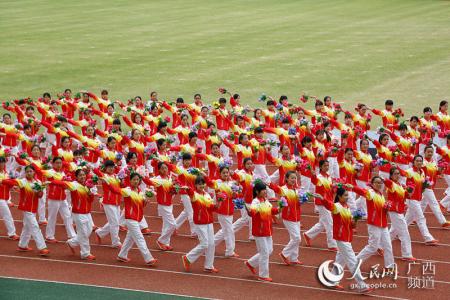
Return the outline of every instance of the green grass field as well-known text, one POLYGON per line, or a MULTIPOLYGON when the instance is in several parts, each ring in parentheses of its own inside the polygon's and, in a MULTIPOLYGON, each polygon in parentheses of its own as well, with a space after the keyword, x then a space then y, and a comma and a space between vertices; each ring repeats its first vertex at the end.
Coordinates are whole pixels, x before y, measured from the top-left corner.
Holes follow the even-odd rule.
POLYGON ((88 89, 98 93, 101 88, 108 88, 113 99, 124 99, 137 95, 148 97, 150 90, 158 90, 161 100, 182 96, 190 101, 194 92, 201 92, 207 100, 218 98, 217 87, 222 86, 240 93, 244 103, 254 103, 262 92, 275 96, 285 94, 294 100, 303 91, 319 96, 331 95, 338 101, 346 101, 349 106, 361 101, 369 102, 372 106, 381 107, 385 98, 392 98, 406 109, 406 114, 417 113, 427 103, 436 109, 438 101, 448 97, 450 84, 450 1, 372 0, 300 1, 296 0, 208 1, 204 0, 150 1, 122 0, 115 1, 19 0, 2 0, 0 4, 0 99, 29 96, 36 97, 49 90, 53 95, 69 86, 73 91, 88 89))
POLYGON ((31 280, 25 280, 6 278, 0 278, 0 288, 1 292, 0 299, 10 299, 19 300, 24 299, 49 300, 54 299, 77 300, 81 299, 106 300, 147 300, 152 299, 159 300, 178 299, 176 300, 197 299, 201 298, 184 297, 168 294, 161 294, 157 293, 136 291, 101 287, 85 285, 69 284, 31 280))

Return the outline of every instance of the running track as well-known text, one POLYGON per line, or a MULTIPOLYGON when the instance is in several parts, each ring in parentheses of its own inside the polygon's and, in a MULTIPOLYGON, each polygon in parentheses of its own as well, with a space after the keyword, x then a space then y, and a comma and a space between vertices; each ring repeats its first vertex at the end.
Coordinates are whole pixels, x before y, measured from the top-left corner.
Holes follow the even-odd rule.
MULTIPOLYGON (((187 223, 182 227, 177 236, 172 238, 172 245, 175 251, 165 252, 158 251, 155 242, 159 234, 162 221, 157 215, 155 201, 145 208, 146 217, 153 234, 146 237, 147 243, 153 255, 159 260, 156 268, 150 268, 145 265, 137 248, 133 248, 129 256, 133 260, 128 263, 117 262, 116 258, 118 251, 109 247, 110 240, 105 238, 102 245, 98 245, 94 236, 91 236, 92 253, 98 258, 95 262, 82 261, 77 257, 72 256, 64 242, 48 245, 52 255, 46 258, 39 257, 36 251, 25 253, 16 252, 17 242, 7 239, 4 226, 0 226, 0 276, 16 278, 22 278, 95 285, 209 298, 234 299, 242 298, 281 299, 326 297, 330 299, 364 297, 353 293, 349 289, 350 280, 342 280, 346 290, 341 292, 330 290, 321 285, 316 277, 317 268, 323 261, 335 258, 335 253, 327 250, 324 232, 312 242, 312 247, 305 247, 302 240, 299 259, 305 263, 301 266, 286 266, 281 263, 278 254, 290 238, 280 219, 274 226, 274 251, 270 260, 270 274, 274 283, 257 282, 243 263, 256 252, 255 243, 247 240, 248 228, 244 229, 236 235, 236 251, 241 258, 223 258, 224 248, 223 243, 216 248, 215 267, 221 271, 217 274, 207 274, 203 272, 203 258, 192 265, 192 273, 184 273, 180 257, 197 244, 197 240, 189 237, 187 223)), ((408 276, 421 276, 421 265, 413 266, 410 274, 406 275, 408 263, 396 259, 399 268, 399 277, 395 282, 390 278, 368 280, 369 283, 397 283, 397 288, 376 290, 369 296, 387 299, 417 299, 423 297, 429 297, 435 299, 448 299, 450 284, 450 245, 449 230, 442 230, 429 209, 426 213, 428 225, 432 234, 441 243, 436 247, 425 246, 418 230, 414 225, 410 227, 413 251, 413 255, 421 260, 431 260, 435 264, 434 289, 407 289, 408 276)), ((352 244, 356 253, 367 244, 367 227, 365 221, 360 221, 352 244)), ((302 206, 302 229, 308 229, 317 222, 318 216, 313 211, 312 202, 302 206)), ((92 213, 96 225, 102 226, 106 219, 97 201, 92 213)), ((371 266, 377 264, 383 265, 383 259, 379 256, 374 256, 363 264, 362 270, 367 273, 371 266)), ((22 228, 21 214, 15 206, 12 210, 18 234, 22 228)), ((66 239, 65 229, 60 219, 56 231, 56 238, 62 241, 66 239)), ((175 218, 183 209, 177 197, 174 202, 174 212, 175 218)), ((438 199, 442 198, 444 183, 440 179, 436 192, 438 199)), ((400 241, 394 241, 393 245, 395 258, 400 256, 400 241)), ((214 223, 215 231, 220 227, 218 223, 214 223)), ((17 194, 12 198, 17 204, 17 194)), ((239 216, 239 212, 235 212, 235 219, 239 216)), ((122 241, 126 234, 121 233, 122 241)), ((33 241, 30 246, 35 247, 33 241)))

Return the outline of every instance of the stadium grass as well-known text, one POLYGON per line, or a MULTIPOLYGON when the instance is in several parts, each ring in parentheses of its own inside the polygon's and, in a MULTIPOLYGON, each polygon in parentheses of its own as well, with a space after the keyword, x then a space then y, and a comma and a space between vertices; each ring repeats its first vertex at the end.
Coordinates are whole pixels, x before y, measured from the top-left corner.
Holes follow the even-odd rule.
POLYGON ((143 300, 154 299, 158 300, 175 299, 183 300, 188 299, 200 299, 202 298, 185 297, 169 294, 162 294, 154 292, 144 292, 129 290, 83 285, 69 284, 30 280, 25 280, 6 278, 0 278, 1 299, 30 299, 43 300, 64 299, 68 300, 87 299, 100 300, 104 299, 111 300, 143 300))
POLYGON ((161 99, 173 100, 180 95, 190 102, 194 93, 200 92, 207 101, 218 99, 217 87, 222 86, 240 94, 244 104, 257 105, 257 98, 262 92, 277 97, 284 93, 293 101, 303 92, 321 97, 330 95, 350 109, 358 102, 365 102, 374 107, 382 107, 385 99, 390 98, 405 109, 406 115, 417 114, 425 105, 432 105, 436 111, 438 101, 448 98, 450 81, 450 1, 378 0, 289 1, 285 0, 216 1, 198 0, 152 1, 124 0, 113 1, 5 0, 0 2, 0 100, 30 96, 37 99, 45 90, 55 95, 66 87, 75 91, 87 89, 97 93, 103 88, 109 89, 111 99, 127 99, 137 95, 147 98, 151 90, 158 91, 161 99))

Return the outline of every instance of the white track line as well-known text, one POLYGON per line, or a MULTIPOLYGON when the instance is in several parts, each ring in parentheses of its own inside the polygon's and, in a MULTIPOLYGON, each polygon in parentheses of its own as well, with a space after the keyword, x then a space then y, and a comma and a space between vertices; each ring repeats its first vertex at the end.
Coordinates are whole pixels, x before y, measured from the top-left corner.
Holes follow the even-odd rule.
MULTIPOLYGON (((162 252, 170 254, 184 255, 188 252, 182 252, 173 250, 171 251, 163 251, 157 248, 150 248, 149 246, 149 251, 154 252, 162 252)), ((439 261, 435 260, 416 258, 420 261, 428 261, 436 263, 446 264, 450 264, 450 262, 439 261)), ((316 269, 318 268, 318 266, 302 264, 303 265, 293 265, 289 267, 296 267, 300 268, 302 267, 316 269)), ((215 258, 228 259, 232 259, 241 261, 245 261, 248 259, 242 258, 226 258, 225 256, 215 255, 215 258)), ((325 251, 330 252, 328 249, 315 247, 300 247, 303 248, 317 250, 325 251)), ((110 246, 102 244, 91 244, 91 246, 101 247, 115 249, 110 246)), ((283 263, 269 260, 269 264, 286 266, 283 263)), ((450 282, 444 281, 440 281, 434 280, 437 282, 444 284, 450 284, 450 282)), ((285 245, 275 243, 272 245, 277 246, 284 247, 285 245)), ((140 251, 137 247, 130 248, 135 251, 140 251)), ((8 239, 8 236, 0 236, 0 238, 8 239)), ((398 275, 398 277, 407 279, 408 277, 398 275)), ((240 242, 251 243, 247 241, 235 240, 240 242)), ((64 244, 67 242, 62 241, 58 241, 58 243, 64 244)), ((370 273, 361 271, 362 274, 368 274, 370 273)), ((190 237, 189 235, 181 235, 179 236, 190 237)), ((394 258, 400 259, 401 257, 394 256, 394 258)), ((345 271, 351 275, 350 271, 345 270, 345 271)), ((203 256, 205 255, 200 255, 203 256)))
MULTIPOLYGON (((316 287, 273 282, 264 282, 253 280, 248 279, 231 277, 216 275, 211 275, 195 273, 189 273, 177 271, 166 270, 146 267, 146 268, 116 265, 112 265, 100 263, 95 263, 79 261, 68 261, 56 259, 46 258, 24 257, 19 256, 7 255, 0 254, 0 257, 11 258, 16 259, 41 260, 47 262, 53 262, 74 264, 81 265, 89 265, 103 267, 107 267, 123 269, 139 270, 153 272, 158 272, 174 274, 186 276, 191 276, 222 279, 226 280, 246 282, 258 284, 264 284, 276 286, 298 288, 317 290, 321 291, 338 293, 355 295, 359 295, 361 294, 353 292, 347 291, 339 291, 316 287)), ((368 296, 380 298, 402 300, 406 300, 407 298, 392 297, 388 296, 374 295, 368 295, 368 296)))
POLYGON ((18 277, 2 276, 0 276, 0 278, 11 279, 40 282, 51 283, 64 284, 68 285, 81 286, 101 288, 116 290, 136 292, 139 292, 147 294, 158 294, 172 296, 201 299, 210 299, 212 300, 214 298, 209 298, 199 297, 181 294, 167 293, 164 292, 150 291, 135 289, 124 288, 108 286, 100 285, 89 284, 77 283, 62 281, 58 281, 38 279, 18 277))

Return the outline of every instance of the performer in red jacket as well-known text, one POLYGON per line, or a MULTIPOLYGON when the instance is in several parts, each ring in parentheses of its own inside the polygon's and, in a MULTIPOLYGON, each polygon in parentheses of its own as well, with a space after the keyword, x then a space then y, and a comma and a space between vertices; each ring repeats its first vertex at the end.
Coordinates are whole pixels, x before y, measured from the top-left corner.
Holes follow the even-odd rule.
POLYGON ((257 274, 256 269, 258 267, 258 280, 271 282, 272 280, 269 275, 269 258, 273 250, 272 231, 272 216, 280 212, 278 208, 273 206, 267 199, 267 186, 262 182, 256 182, 253 188, 253 192, 254 198, 250 206, 246 205, 249 215, 252 219, 252 231, 257 247, 258 253, 245 262, 246 265, 255 276, 257 274))
MULTIPOLYGON (((365 283, 360 270, 358 267, 358 261, 351 244, 353 237, 353 230, 356 226, 356 219, 352 218, 352 214, 347 203, 349 196, 348 191, 341 187, 337 189, 335 198, 333 203, 322 197, 323 206, 327 208, 333 214, 333 237, 336 241, 338 249, 336 256, 335 262, 344 268, 346 265, 354 276, 358 286, 359 292, 364 293, 368 293, 372 291, 365 283)), ((339 290, 344 289, 339 283, 333 287, 339 290)))
POLYGON ((212 198, 206 191, 206 179, 202 176, 197 176, 194 183, 195 190, 189 189, 187 191, 192 203, 193 213, 193 219, 197 235, 199 239, 199 244, 184 256, 182 258, 183 265, 186 272, 190 272, 190 265, 196 261, 203 253, 205 254, 204 271, 211 273, 216 273, 219 271, 213 266, 214 260, 215 246, 214 241, 213 214, 217 209, 217 205, 212 198))

